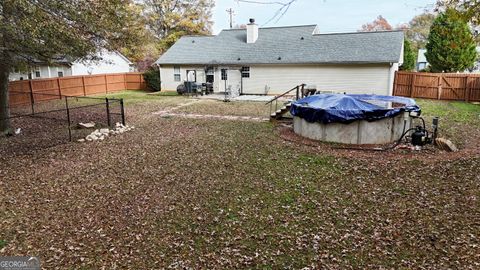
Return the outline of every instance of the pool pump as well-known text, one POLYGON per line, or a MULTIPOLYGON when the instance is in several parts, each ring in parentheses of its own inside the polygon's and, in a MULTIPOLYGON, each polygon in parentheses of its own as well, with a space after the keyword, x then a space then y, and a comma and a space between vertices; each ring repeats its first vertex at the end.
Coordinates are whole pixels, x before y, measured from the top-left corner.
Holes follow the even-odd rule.
POLYGON ((416 147, 419 146, 421 147, 426 145, 427 144, 431 143, 431 138, 428 137, 428 131, 426 130, 421 126, 417 126, 411 136, 411 141, 412 145, 416 147))
POLYGON ((416 117, 412 117, 414 118, 418 118, 422 120, 423 124, 424 125, 419 125, 415 127, 413 132, 411 135, 411 142, 413 146, 414 146, 416 150, 420 150, 425 145, 434 143, 437 136, 438 126, 439 120, 438 116, 433 119, 432 126, 433 131, 431 135, 425 127, 425 122, 423 118, 418 116, 416 117))

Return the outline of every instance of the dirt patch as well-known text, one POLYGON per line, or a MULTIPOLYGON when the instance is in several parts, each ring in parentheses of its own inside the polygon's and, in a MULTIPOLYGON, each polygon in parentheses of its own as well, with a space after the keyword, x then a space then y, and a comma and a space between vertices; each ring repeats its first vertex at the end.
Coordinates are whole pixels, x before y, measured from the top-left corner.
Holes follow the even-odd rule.
POLYGON ((265 104, 264 102, 255 102, 241 101, 225 102, 214 100, 202 100, 202 102, 199 102, 190 106, 179 109, 178 112, 192 114, 221 115, 249 116, 260 117, 268 117, 270 113, 270 106, 265 104))
POLYGON ((162 117, 168 118, 171 117, 178 117, 194 119, 216 119, 220 120, 241 121, 251 121, 262 122, 269 121, 269 118, 254 117, 248 116, 225 115, 212 115, 198 114, 176 113, 162 112, 158 112, 160 113, 155 113, 162 117))

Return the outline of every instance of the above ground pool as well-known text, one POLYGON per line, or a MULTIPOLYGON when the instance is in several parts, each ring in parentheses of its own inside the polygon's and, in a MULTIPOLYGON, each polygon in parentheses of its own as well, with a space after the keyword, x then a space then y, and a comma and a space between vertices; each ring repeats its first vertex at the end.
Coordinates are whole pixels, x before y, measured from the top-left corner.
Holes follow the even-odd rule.
POLYGON ((402 135, 404 131, 410 128, 411 122, 410 112, 414 112, 419 116, 421 111, 413 99, 393 96, 342 94, 320 94, 307 97, 294 102, 291 107, 290 111, 294 118, 294 129, 295 133, 311 139, 332 142, 351 144, 383 144, 392 142, 398 140, 402 135))

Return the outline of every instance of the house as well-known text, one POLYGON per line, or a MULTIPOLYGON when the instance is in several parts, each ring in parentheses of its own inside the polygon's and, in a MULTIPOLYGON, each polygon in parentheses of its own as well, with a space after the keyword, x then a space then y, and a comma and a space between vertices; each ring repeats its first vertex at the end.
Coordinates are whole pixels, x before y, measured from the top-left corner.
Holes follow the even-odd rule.
POLYGON ((70 60, 66 58, 56 60, 54 63, 49 65, 45 62, 37 61, 31 66, 31 70, 26 72, 17 70, 13 70, 10 74, 9 80, 12 81, 19 80, 52 78, 58 77, 84 75, 118 73, 129 72, 134 71, 134 67, 133 63, 120 53, 115 51, 113 52, 103 51, 95 55, 103 60, 93 61, 70 60))
POLYGON ((417 63, 416 67, 417 71, 421 71, 426 69, 429 65, 428 61, 427 60, 425 55, 426 51, 426 49, 419 49, 417 57, 417 63))
POLYGON ((392 95, 394 75, 403 60, 403 44, 404 34, 400 31, 342 33, 338 34, 320 34, 317 25, 264 28, 259 28, 252 19, 245 29, 222 30, 217 36, 186 36, 181 38, 154 63, 159 67, 162 90, 173 91, 185 81, 195 81, 199 83, 212 83, 215 92, 222 92, 229 89, 245 94, 280 94, 299 84, 315 85, 318 90, 325 91, 392 95))
MULTIPOLYGON (((428 51, 425 49, 419 49, 417 59, 417 71, 421 71, 426 69, 429 65, 429 64, 426 58, 425 53, 428 51)), ((472 68, 465 71, 467 73, 480 73, 480 47, 479 45, 476 49, 479 57, 472 68)))

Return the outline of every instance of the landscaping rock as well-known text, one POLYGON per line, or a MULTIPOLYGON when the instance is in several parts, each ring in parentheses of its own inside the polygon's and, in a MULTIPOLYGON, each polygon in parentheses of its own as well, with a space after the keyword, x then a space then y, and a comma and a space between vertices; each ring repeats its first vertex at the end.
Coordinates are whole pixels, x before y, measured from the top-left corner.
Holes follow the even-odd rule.
POLYGON ((458 150, 458 149, 450 140, 443 138, 437 138, 435 141, 436 144, 440 149, 451 152, 457 152, 458 150))
POLYGON ((98 131, 103 134, 107 134, 111 131, 107 128, 103 128, 98 131))
POLYGON ((78 123, 78 127, 81 128, 93 128, 95 127, 95 123, 93 122, 90 122, 86 123, 78 123))
POLYGON ((94 131, 85 138, 84 141, 95 141, 99 140, 102 141, 106 139, 109 135, 116 135, 121 134, 134 129, 134 127, 131 127, 127 125, 123 125, 120 123, 116 123, 114 129, 103 128, 94 130, 94 131))

